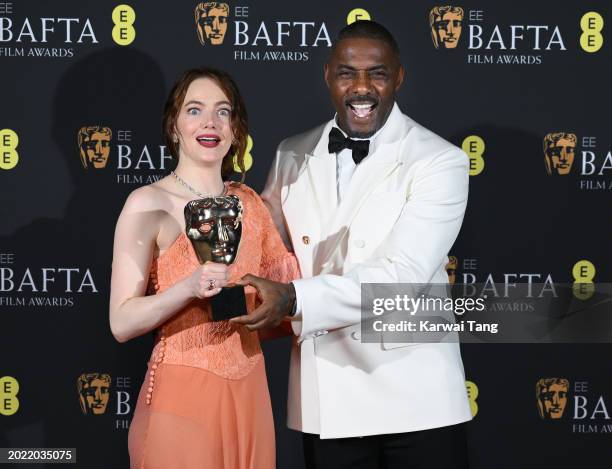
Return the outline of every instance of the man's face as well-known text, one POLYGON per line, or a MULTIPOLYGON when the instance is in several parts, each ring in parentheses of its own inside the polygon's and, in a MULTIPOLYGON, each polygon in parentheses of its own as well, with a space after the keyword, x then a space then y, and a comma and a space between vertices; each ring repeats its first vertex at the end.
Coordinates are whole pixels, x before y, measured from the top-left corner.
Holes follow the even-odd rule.
POLYGON ((203 31, 205 37, 209 40, 212 45, 217 45, 222 44, 227 28, 227 24, 228 16, 226 11, 220 8, 212 8, 207 12, 204 10, 200 12, 200 16, 198 22, 198 26, 201 31, 203 31))
POLYGON ((100 379, 93 379, 90 383, 85 385, 82 390, 82 394, 85 400, 86 408, 95 415, 104 414, 109 398, 109 384, 107 381, 100 379))
POLYGON ((87 167, 91 164, 96 168, 103 168, 106 166, 110 151, 110 135, 99 132, 93 132, 89 137, 83 140, 82 145, 81 152, 87 167))
POLYGON ((447 49, 456 48, 462 29, 462 15, 459 13, 447 12, 440 17, 437 17, 434 21, 433 27, 433 32, 436 36, 439 47, 447 49))
POLYGON ((567 386, 560 384, 551 384, 547 389, 543 390, 540 396, 540 405, 543 406, 543 418, 556 419, 561 418, 567 403, 567 386))
POLYGON ((546 152, 546 163, 550 173, 561 175, 566 175, 570 172, 574 159, 576 142, 568 139, 561 138, 554 145, 549 147, 546 152))
POLYGON ((348 38, 338 42, 329 61, 325 66, 325 78, 338 119, 339 126, 351 137, 368 138, 383 126, 391 111, 395 100, 395 94, 403 82, 404 70, 390 46, 381 40, 362 38, 348 38))
POLYGON ((207 245, 210 259, 199 259, 202 260, 210 260, 214 262, 229 264, 235 260, 241 236, 241 223, 242 207, 239 199, 235 196, 204 199, 202 203, 194 202, 190 209, 188 236, 191 240, 207 245))

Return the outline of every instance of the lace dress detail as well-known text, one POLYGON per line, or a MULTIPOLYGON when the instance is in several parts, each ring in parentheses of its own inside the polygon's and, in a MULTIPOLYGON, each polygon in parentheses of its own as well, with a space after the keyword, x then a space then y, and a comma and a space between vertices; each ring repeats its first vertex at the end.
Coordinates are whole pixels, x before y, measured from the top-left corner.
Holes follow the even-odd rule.
MULTIPOLYGON (((247 375, 261 358, 262 354, 257 333, 248 331, 244 326, 233 324, 227 321, 212 322, 210 305, 207 299, 193 301, 158 329, 156 343, 151 358, 152 364, 163 363, 192 366, 207 370, 226 379, 239 379, 247 375)), ((295 256, 285 250, 265 206, 253 190, 243 185, 229 185, 229 193, 239 196, 244 206, 243 224, 241 240, 235 261, 230 267, 230 283, 249 273, 274 280, 287 281, 300 277, 295 256)), ((155 294, 161 293, 178 281, 190 275, 199 264, 191 243, 185 234, 181 233, 171 247, 151 264, 148 292, 155 294)), ((258 303, 255 290, 248 286, 245 290, 248 311, 252 311, 258 303)))

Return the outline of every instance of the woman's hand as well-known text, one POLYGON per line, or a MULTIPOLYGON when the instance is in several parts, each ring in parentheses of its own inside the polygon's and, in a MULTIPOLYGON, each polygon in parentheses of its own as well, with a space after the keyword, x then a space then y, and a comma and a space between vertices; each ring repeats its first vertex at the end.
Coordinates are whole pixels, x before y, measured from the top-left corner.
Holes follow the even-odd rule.
POLYGON ((222 287, 228 285, 229 275, 229 267, 222 263, 215 263, 209 261, 196 269, 186 280, 189 286, 189 290, 194 298, 202 299, 211 297, 219 293, 222 287))

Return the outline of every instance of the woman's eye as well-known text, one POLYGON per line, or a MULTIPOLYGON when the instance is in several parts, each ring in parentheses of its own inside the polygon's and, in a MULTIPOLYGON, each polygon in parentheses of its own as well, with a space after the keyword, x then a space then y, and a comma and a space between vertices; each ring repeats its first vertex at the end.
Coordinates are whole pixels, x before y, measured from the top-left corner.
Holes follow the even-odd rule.
POLYGON ((223 109, 219 109, 218 114, 220 116, 225 117, 229 117, 231 113, 232 112, 228 109, 224 108, 223 109))
POLYGON ((198 115, 200 111, 198 108, 189 108, 187 111, 188 114, 191 115, 198 115))

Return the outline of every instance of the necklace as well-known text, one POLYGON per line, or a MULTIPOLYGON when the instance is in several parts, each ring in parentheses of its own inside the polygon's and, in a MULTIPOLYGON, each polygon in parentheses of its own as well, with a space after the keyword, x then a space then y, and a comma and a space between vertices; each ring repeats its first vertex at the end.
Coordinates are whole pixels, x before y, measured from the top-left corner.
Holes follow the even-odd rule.
POLYGON ((209 195, 205 195, 196 190, 185 181, 173 171, 170 172, 174 177, 177 183, 181 184, 183 186, 188 190, 200 198, 219 197, 225 196, 227 193, 227 187, 224 183, 223 191, 219 195, 213 196, 209 195))

